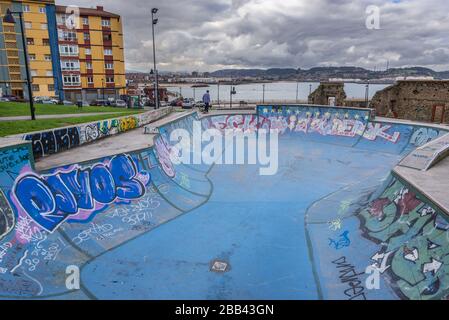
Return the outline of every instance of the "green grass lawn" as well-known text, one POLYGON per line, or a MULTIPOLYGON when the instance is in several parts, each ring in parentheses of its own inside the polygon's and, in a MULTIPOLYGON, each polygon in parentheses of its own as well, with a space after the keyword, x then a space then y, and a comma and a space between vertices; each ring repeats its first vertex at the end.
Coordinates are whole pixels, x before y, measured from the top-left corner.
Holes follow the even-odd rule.
POLYGON ((33 121, 29 120, 17 121, 0 121, 0 137, 11 135, 43 130, 74 125, 76 124, 93 122, 99 120, 103 120, 139 113, 143 112, 141 111, 133 111, 121 113, 105 115, 89 116, 68 118, 54 119, 44 119, 33 121))
MULTIPOLYGON (((125 112, 129 109, 120 108, 108 107, 84 107, 80 109, 76 106, 52 105, 36 104, 35 103, 36 115, 48 115, 71 114, 91 113, 110 112, 125 112)), ((30 109, 28 103, 7 102, 0 102, 0 117, 25 116, 30 115, 30 109)))

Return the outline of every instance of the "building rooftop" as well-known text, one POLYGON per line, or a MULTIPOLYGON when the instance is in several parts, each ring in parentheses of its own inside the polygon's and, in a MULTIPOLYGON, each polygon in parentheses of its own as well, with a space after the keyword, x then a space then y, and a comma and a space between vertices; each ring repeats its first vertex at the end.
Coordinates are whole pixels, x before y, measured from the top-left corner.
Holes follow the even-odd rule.
MULTIPOLYGON (((98 6, 95 8, 79 8, 81 17, 82 16, 95 16, 99 17, 116 18, 120 18, 120 15, 115 14, 107 11, 105 11, 103 6, 98 6)), ((63 6, 57 5, 56 8, 56 12, 59 13, 66 13, 68 6, 63 6)))

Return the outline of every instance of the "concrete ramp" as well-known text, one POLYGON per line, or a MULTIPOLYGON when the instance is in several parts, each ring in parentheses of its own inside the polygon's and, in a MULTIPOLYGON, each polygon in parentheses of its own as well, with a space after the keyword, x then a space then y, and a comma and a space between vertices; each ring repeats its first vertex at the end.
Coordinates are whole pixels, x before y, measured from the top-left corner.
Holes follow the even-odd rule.
POLYGON ((440 161, 449 155, 449 134, 447 134, 419 148, 414 151, 409 155, 402 160, 399 165, 401 166, 423 171, 427 171, 437 164, 440 161))
MULTIPOLYGON (((443 130, 412 125, 375 122, 368 110, 314 106, 261 106, 255 114, 224 114, 200 118, 194 113, 172 117, 169 123, 155 125, 158 135, 144 135, 143 128, 139 129, 140 139, 153 140, 144 147, 134 150, 134 141, 128 142, 130 148, 110 146, 106 155, 68 162, 46 168, 39 172, 34 170, 33 142, 9 143, 0 150, 0 299, 186 299, 190 300, 281 299, 294 300, 337 299, 341 300, 390 299, 440 299, 449 297, 449 221, 443 208, 411 183, 392 170, 409 153, 447 133, 443 130), (263 129, 279 132, 278 171, 272 176, 260 176, 259 163, 238 165, 177 163, 171 156, 180 141, 170 141, 172 131, 182 129, 191 134, 197 121, 202 129, 215 129, 220 132, 242 132, 258 134, 263 129), (80 275, 79 287, 66 280, 73 273, 80 275), (369 282, 373 274, 379 281, 369 282)), ((111 140, 126 144, 133 136, 129 132, 111 140)), ((445 164, 444 160, 433 169, 445 164)))

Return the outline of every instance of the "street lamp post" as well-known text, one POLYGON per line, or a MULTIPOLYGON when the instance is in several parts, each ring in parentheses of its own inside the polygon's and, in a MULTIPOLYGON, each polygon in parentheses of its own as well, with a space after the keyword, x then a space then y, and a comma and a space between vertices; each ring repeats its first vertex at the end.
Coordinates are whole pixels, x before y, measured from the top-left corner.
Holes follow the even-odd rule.
POLYGON ((265 84, 263 84, 263 97, 262 102, 264 105, 265 101, 265 84))
POLYGON ((218 81, 217 85, 218 89, 217 87, 218 95, 218 107, 220 107, 220 84, 218 81))
POLYGON ((34 103, 32 89, 32 82, 30 74, 28 55, 26 38, 23 23, 23 12, 13 12, 8 8, 5 17, 4 15, 3 22, 8 23, 14 24, 16 23, 15 19, 13 15, 15 14, 19 15, 20 25, 21 32, 25 64, 27 79, 27 83, 29 99, 30 108, 31 116, 31 120, 36 120, 35 113, 34 103))
POLYGON ((155 108, 158 109, 159 107, 159 99, 158 80, 158 75, 156 59, 156 55, 155 34, 155 26, 158 22, 158 19, 154 17, 158 10, 157 8, 153 8, 151 12, 152 16, 152 27, 153 47, 153 56, 154 62, 155 82, 155 108))
POLYGON ((103 77, 102 79, 102 98, 104 104, 105 102, 105 81, 103 77))
POLYGON ((299 101, 299 82, 297 82, 296 95, 296 103, 300 102, 299 101))
POLYGON ((368 82, 366 86, 365 100, 365 104, 366 108, 369 108, 369 84, 370 84, 368 79, 368 82))

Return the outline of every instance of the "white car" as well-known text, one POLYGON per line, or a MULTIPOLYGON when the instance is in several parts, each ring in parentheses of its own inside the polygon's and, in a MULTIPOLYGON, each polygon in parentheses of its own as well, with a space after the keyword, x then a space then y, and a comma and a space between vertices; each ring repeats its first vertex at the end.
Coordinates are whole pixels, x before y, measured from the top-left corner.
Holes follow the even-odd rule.
POLYGON ((55 105, 59 103, 58 102, 56 99, 49 99, 47 100, 42 100, 42 103, 45 104, 51 104, 55 105))
POLYGON ((116 100, 112 105, 115 107, 120 107, 124 108, 127 107, 127 103, 123 100, 116 100))
POLYGON ((194 101, 191 99, 184 99, 182 104, 182 108, 185 109, 192 109, 194 106, 194 101))

